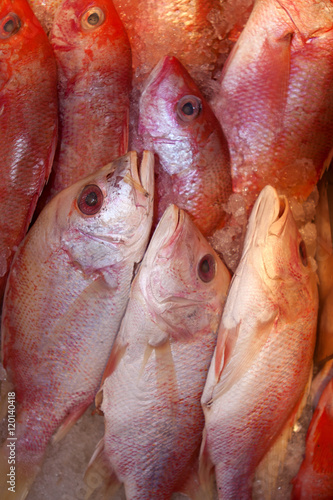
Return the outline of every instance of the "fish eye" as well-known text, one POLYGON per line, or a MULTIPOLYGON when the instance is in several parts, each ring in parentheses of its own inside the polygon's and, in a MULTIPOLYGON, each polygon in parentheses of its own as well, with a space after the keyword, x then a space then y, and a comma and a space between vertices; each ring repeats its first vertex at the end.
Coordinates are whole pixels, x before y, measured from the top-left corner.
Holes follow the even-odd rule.
POLYGON ((299 254, 303 265, 306 267, 308 264, 307 252, 305 242, 302 240, 301 239, 299 246, 299 254))
POLYGON ((210 254, 207 254, 203 257, 202 257, 198 265, 198 275, 201 280, 202 281, 206 283, 212 281, 215 276, 216 272, 216 262, 214 257, 210 254))
POLYGON ((103 204, 104 198, 103 194, 100 188, 96 185, 91 184, 84 187, 79 196, 77 202, 78 207, 81 212, 86 215, 94 215, 99 212, 103 204))
POLYGON ((6 39, 18 32, 21 26, 21 22, 18 16, 14 13, 8 13, 0 22, 0 38, 5 39, 6 39))
POLYGON ((202 104, 201 99, 195 96, 191 95, 186 95, 181 98, 178 102, 176 108, 177 114, 181 121, 188 123, 194 120, 198 117, 202 109, 202 104))
POLYGON ((103 23, 105 19, 105 15, 102 9, 98 7, 93 7, 89 9, 83 14, 83 15, 81 19, 81 24, 82 28, 86 31, 89 31, 94 29, 98 27, 103 23))

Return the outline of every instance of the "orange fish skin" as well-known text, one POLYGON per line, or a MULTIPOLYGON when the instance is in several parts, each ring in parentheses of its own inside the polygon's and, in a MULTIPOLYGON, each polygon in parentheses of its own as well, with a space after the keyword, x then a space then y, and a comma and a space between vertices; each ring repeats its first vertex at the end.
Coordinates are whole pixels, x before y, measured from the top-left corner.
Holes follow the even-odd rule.
POLYGON ((216 331, 231 277, 225 266, 185 213, 174 206, 169 206, 155 231, 132 287, 128 306, 104 376, 102 409, 105 419, 104 453, 119 481, 124 483, 127 500, 169 499, 173 492, 180 491, 187 479, 199 451, 204 420, 199 401, 216 340, 216 331), (204 283, 200 277, 200 262, 209 254, 211 260, 204 283), (214 267, 215 272, 208 276, 214 267))
POLYGON ((287 0, 257 0, 248 22, 230 56, 223 71, 219 93, 215 99, 215 110, 227 138, 231 153, 233 185, 234 191, 245 194, 250 208, 263 186, 270 184, 281 193, 303 200, 310 194, 332 155, 333 139, 333 97, 331 84, 333 77, 333 5, 331 1, 302 0, 298 2, 287 0))
POLYGON ((224 225, 226 216, 223 206, 227 201, 232 192, 229 151, 225 138, 217 120, 205 99, 186 70, 176 58, 168 56, 160 61, 145 84, 140 100, 139 131, 144 147, 156 153, 156 182, 155 219, 159 220, 169 204, 173 203, 187 212, 205 237, 211 235, 215 229, 224 225), (192 115, 187 115, 181 110, 188 105, 196 107, 192 115))
POLYGON ((214 466, 219 499, 251 499, 252 483, 256 468, 292 414, 302 396, 311 371, 316 329, 318 302, 318 293, 315 269, 313 263, 307 260, 304 244, 298 231, 286 198, 279 198, 275 190, 268 185, 258 197, 249 220, 242 258, 233 277, 219 328, 217 343, 202 398, 202 404, 205 415, 205 427, 200 461, 201 477, 205 480, 214 466))
MULTIPOLYGON (((98 388, 109 353, 127 303, 134 265, 141 260, 149 237, 152 219, 153 157, 151 153, 144 153, 139 178, 136 153, 131 152, 60 193, 43 210, 16 254, 9 278, 2 315, 2 352, 3 364, 15 388, 17 406, 16 442, 17 472, 17 489, 32 481, 39 469, 46 446, 53 433, 61 426, 62 434, 73 424, 91 403, 98 388), (80 210, 83 189, 92 184, 97 194, 98 212, 89 214, 80 210)), ((5 500, 3 484, 0 473, 0 497, 5 500)), ((0 459, 0 468, 5 467, 0 459)), ((1 449, 0 458, 5 456, 1 449)))
POLYGON ((0 144, 2 155, 0 195, 0 230, 1 234, 0 253, 0 298, 2 298, 10 265, 14 252, 26 233, 39 196, 49 176, 56 146, 57 134, 57 80, 56 65, 52 49, 44 32, 39 24, 26 0, 3 0, 0 7, 0 144), (13 32, 6 30, 5 25, 13 27, 13 32))
POLYGON ((326 386, 322 394, 310 424, 306 439, 306 448, 304 461, 302 463, 299 472, 293 480, 293 485, 292 500, 331 500, 333 497, 333 379, 331 379, 326 386))
POLYGON ((60 116, 59 141, 49 185, 52 195, 98 169, 107 163, 127 152, 128 135, 129 96, 131 85, 131 51, 127 35, 111 0, 98 0, 93 3, 89 0, 65 0, 57 12, 50 36, 50 41, 54 51, 58 66, 59 82, 58 87, 60 116), (89 25, 88 18, 96 13, 103 22, 89 25))

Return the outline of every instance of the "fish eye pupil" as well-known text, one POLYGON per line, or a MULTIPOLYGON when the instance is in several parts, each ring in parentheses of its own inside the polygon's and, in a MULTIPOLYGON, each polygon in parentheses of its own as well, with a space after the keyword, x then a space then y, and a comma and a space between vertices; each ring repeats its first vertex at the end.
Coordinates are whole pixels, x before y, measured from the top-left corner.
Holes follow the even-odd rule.
POLYGON ((98 14, 95 12, 88 16, 87 21, 90 25, 94 26, 94 25, 98 24, 99 20, 100 19, 98 14))
POLYGON ((8 20, 5 24, 3 28, 5 32, 10 33, 14 30, 14 21, 12 20, 8 20))
POLYGON ((85 199, 85 203, 89 206, 93 206, 97 204, 98 198, 97 193, 93 191, 92 191, 88 193, 85 199))
POLYGON ((198 267, 198 275, 202 282, 208 283, 212 281, 215 276, 216 272, 216 262, 214 256, 210 254, 206 254, 200 261, 198 267))
POLYGON ((184 114, 189 116, 193 114, 194 112, 194 108, 191 102, 188 102, 183 105, 182 110, 184 114))
POLYGON ((207 274, 208 273, 210 269, 210 265, 207 259, 204 259, 201 263, 201 272, 205 274, 207 274))

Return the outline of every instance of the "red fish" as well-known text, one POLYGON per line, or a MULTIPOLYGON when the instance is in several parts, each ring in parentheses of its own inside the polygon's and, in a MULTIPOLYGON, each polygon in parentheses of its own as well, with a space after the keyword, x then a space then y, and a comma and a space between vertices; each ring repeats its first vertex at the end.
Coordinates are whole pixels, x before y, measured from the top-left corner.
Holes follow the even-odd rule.
POLYGON ((1 236, 0 251, 0 301, 3 294, 8 272, 15 249, 24 237, 30 222, 39 196, 49 176, 55 150, 57 135, 57 84, 56 65, 51 47, 45 33, 38 22, 26 0, 2 0, 0 8, 0 147, 2 152, 0 196, 0 232, 1 236))
POLYGON ((300 0, 296 2, 289 0, 257 0, 246 26, 231 53, 223 71, 220 90, 215 100, 216 112, 227 138, 231 153, 233 185, 235 192, 245 195, 249 208, 252 204, 264 185, 271 184, 281 193, 304 200, 312 191, 325 167, 329 166, 333 145, 333 99, 332 90, 333 68, 333 4, 331 0, 300 0))
POLYGON ((131 53, 128 38, 111 0, 65 0, 57 12, 50 37, 58 65, 59 83, 58 87, 60 112, 59 143, 50 180, 51 195, 56 193, 116 158, 126 153, 128 142, 129 95, 131 83, 131 53))
POLYGON ((206 236, 211 235, 213 231, 224 224, 226 216, 223 204, 227 202, 231 192, 231 178, 228 147, 225 138, 217 120, 205 99, 186 70, 176 58, 167 56, 161 60, 153 71, 145 85, 140 101, 139 132, 142 136, 144 148, 156 153, 157 158, 155 170, 156 176, 156 196, 157 212, 154 216, 159 219, 168 205, 173 203, 187 212, 200 230, 206 236))
POLYGON ((333 498, 333 377, 327 384, 320 398, 309 427, 306 439, 306 449, 304 461, 302 463, 299 472, 293 480, 294 486, 292 496, 293 500, 329 500, 333 498))

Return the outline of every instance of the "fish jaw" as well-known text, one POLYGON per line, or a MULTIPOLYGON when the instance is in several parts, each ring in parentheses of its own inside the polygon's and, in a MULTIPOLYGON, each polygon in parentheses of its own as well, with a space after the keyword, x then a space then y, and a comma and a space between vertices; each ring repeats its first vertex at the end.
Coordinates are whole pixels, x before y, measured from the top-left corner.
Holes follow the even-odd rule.
POLYGON ((301 239, 294 221, 290 217, 290 209, 285 197, 279 198, 275 190, 268 186, 260 194, 254 206, 249 222, 242 258, 232 280, 218 332, 217 344, 207 378, 201 401, 205 415, 205 439, 202 445, 201 458, 201 470, 205 471, 205 464, 210 463, 215 468, 220 498, 237 498, 241 491, 245 498, 251 498, 251 485, 256 467, 278 435, 302 397, 310 373, 315 342, 318 302, 318 294, 315 270, 310 262, 306 262, 299 243, 301 239))
POLYGON ((215 103, 216 113, 227 137, 231 155, 233 187, 236 192, 245 194, 250 209, 263 186, 270 184, 281 193, 303 200, 307 198, 332 157, 332 125, 333 105, 331 85, 333 71, 332 42, 332 4, 328 1, 319 3, 306 0, 297 4, 287 1, 275 2, 258 0, 255 5, 249 20, 227 62, 222 74, 220 91, 215 103))
POLYGON ((219 124, 208 104, 186 70, 175 57, 166 56, 158 64, 148 79, 140 99, 139 132, 142 137, 144 146, 150 149, 157 155, 156 170, 156 181, 157 219, 161 217, 168 205, 172 203, 187 211, 205 236, 212 233, 216 227, 225 223, 225 213, 222 207, 231 194, 231 181, 228 146, 219 124), (192 107, 189 118, 183 110, 187 106, 192 107))

